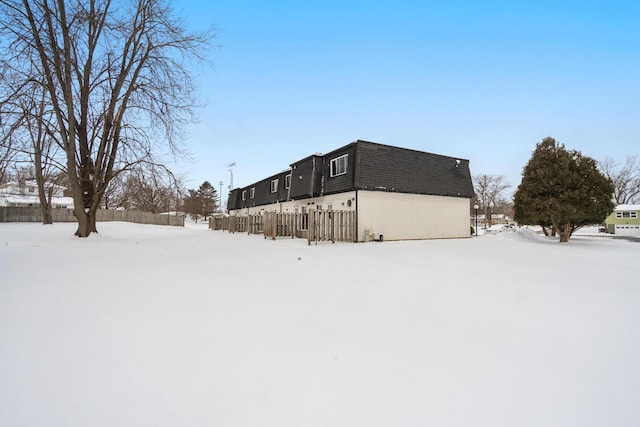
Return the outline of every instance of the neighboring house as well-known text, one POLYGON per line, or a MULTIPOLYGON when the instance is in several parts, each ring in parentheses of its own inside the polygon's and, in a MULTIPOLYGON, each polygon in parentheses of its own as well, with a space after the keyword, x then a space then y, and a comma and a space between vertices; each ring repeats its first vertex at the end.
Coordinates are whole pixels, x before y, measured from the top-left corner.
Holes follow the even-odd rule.
MULTIPOLYGON (((36 180, 21 180, 10 182, 0 185, 0 206, 13 207, 40 207, 40 202, 36 180)), ((65 188, 59 185, 51 184, 48 188, 51 192, 51 204, 53 208, 64 208, 73 209, 73 199, 70 197, 65 197, 64 192, 65 188)))
POLYGON ((607 233, 614 234, 640 234, 640 205, 618 205, 611 214, 607 217, 605 221, 607 233))
MULTIPOLYGON (((500 214, 494 213, 490 215, 491 219, 491 224, 509 224, 513 222, 511 218, 504 214, 500 214)), ((478 214, 477 218, 479 225, 485 226, 485 218, 486 218, 484 214, 478 214)), ((470 220, 474 220, 475 217, 472 215, 470 220)))
POLYGON ((230 215, 242 215, 271 211, 304 213, 311 209, 338 210, 351 210, 357 212, 357 241, 365 240, 365 229, 369 234, 384 235, 384 240, 395 240, 470 237, 469 219, 470 199, 474 194, 468 160, 359 140, 325 154, 314 154, 291 164, 290 168, 246 187, 233 189, 229 195, 228 208, 230 215))

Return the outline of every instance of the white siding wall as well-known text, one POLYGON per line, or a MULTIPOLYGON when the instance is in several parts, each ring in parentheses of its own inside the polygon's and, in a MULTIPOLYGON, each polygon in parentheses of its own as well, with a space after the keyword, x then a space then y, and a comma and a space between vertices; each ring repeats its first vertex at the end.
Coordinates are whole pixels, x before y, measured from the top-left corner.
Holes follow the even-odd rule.
POLYGON ((470 199, 462 198, 369 191, 357 191, 333 195, 254 207, 231 211, 230 215, 241 215, 261 213, 272 211, 281 212, 302 212, 302 208, 311 209, 321 208, 327 210, 331 204, 332 210, 355 210, 357 204, 358 216, 358 239, 363 242, 366 229, 377 236, 382 234, 385 240, 399 240, 470 237, 469 207, 470 199))
POLYGON ((469 199, 463 198, 380 192, 358 191, 358 236, 362 241, 365 228, 377 235, 382 234, 385 240, 398 240, 470 237, 469 212, 469 199))
POLYGON ((302 212, 302 208, 311 209, 316 209, 320 206, 323 210, 327 210, 331 206, 333 210, 356 210, 355 196, 355 192, 347 192, 338 194, 320 197, 299 200, 258 206, 254 207, 235 210, 228 212, 232 215, 245 215, 248 213, 253 214, 267 212, 302 212))

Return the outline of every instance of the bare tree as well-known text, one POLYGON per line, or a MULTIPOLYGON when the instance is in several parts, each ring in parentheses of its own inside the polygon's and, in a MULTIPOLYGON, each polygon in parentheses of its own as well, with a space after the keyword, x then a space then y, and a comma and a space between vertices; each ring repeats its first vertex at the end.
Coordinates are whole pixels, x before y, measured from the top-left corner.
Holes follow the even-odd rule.
POLYGON ((125 174, 118 174, 110 181, 105 192, 103 196, 103 209, 114 209, 122 207, 125 207, 125 200, 126 196, 124 182, 125 184, 125 174))
POLYGON ((21 168, 22 180, 35 179, 39 198, 39 203, 42 213, 43 224, 52 224, 52 199, 55 187, 59 183, 64 171, 64 159, 61 163, 59 145, 54 142, 55 132, 55 126, 51 126, 52 113, 41 86, 30 83, 24 86, 22 91, 14 94, 2 102, 3 116, 2 132, 5 140, 10 142, 6 145, 7 157, 15 169, 21 168), (28 171, 25 177, 24 170, 28 171))
POLYGON ((32 164, 38 192, 43 224, 52 224, 52 200, 55 186, 60 184, 65 172, 64 160, 60 161, 60 146, 54 142, 55 128, 51 126, 50 119, 54 118, 51 111, 47 109, 47 104, 44 96, 40 93, 40 100, 37 95, 23 97, 21 120, 24 122, 19 128, 25 136, 26 147, 32 164))
POLYGON ((121 206, 130 209, 134 209, 152 213, 169 212, 176 203, 176 190, 170 174, 165 170, 155 167, 142 170, 138 169, 128 173, 123 183, 123 192, 121 198, 121 206))
MULTIPOLYGON (((8 179, 10 167, 14 165, 18 152, 16 148, 16 138, 14 134, 16 127, 14 120, 9 120, 6 118, 10 116, 7 100, 1 100, 0 103, 0 183, 5 183, 8 179)), ((6 83, 5 79, 0 76, 0 82, 6 83)))
POLYGON ((623 166, 611 159, 606 157, 604 161, 599 162, 600 170, 614 183, 614 202, 616 205, 637 203, 640 199, 640 163, 636 156, 628 156, 623 166))
POLYGON ((197 222, 201 215, 203 203, 201 194, 195 189, 189 189, 187 193, 183 198, 183 211, 191 217, 194 222, 197 222))
POLYGON ((11 139, 3 134, 5 133, 3 131, 0 135, 0 184, 7 182, 7 172, 11 164, 14 153, 11 147, 11 139))
POLYGON ((494 208, 507 203, 506 202, 506 191, 513 186, 507 183, 502 175, 493 175, 481 174, 473 177, 475 194, 477 201, 484 213, 485 223, 485 227, 491 226, 491 218, 494 208))
POLYGON ((179 150, 180 127, 189 120, 196 103, 192 93, 194 89, 187 65, 190 58, 200 60, 214 35, 212 31, 192 35, 175 19, 165 0, 86 0, 69 2, 64 0, 0 0, 0 38, 4 38, 7 49, 2 60, 5 68, 10 63, 10 72, 21 77, 24 84, 35 81, 43 87, 55 116, 56 139, 65 153, 68 181, 74 202, 74 213, 78 221, 77 235, 83 238, 96 231, 96 213, 112 178, 142 162, 154 161, 162 150, 177 154, 179 150))

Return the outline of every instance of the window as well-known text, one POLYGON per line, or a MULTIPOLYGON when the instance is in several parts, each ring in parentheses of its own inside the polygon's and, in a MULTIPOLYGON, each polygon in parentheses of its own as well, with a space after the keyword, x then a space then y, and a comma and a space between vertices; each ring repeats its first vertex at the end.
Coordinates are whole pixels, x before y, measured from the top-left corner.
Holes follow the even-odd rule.
POLYGON ((247 192, 248 191, 244 190, 242 192, 242 200, 246 200, 247 198, 247 192))
POLYGON ((348 155, 344 155, 337 158, 331 160, 330 167, 330 176, 333 177, 341 175, 346 174, 347 170, 347 163, 348 155))
POLYGON ((616 218, 633 218, 633 219, 637 218, 637 211, 618 211, 620 212, 616 212, 616 218))
POLYGON ((277 179, 275 179, 271 181, 271 187, 270 189, 271 193, 276 193, 278 190, 278 184, 279 180, 277 179))
POLYGON ((250 190, 250 199, 253 199, 255 196, 255 187, 252 187, 250 190))
POLYGON ((285 189, 289 189, 291 185, 291 174, 289 174, 285 176, 285 189))
POLYGON ((34 193, 35 191, 34 187, 33 186, 29 186, 28 188, 28 192, 30 193, 34 193))

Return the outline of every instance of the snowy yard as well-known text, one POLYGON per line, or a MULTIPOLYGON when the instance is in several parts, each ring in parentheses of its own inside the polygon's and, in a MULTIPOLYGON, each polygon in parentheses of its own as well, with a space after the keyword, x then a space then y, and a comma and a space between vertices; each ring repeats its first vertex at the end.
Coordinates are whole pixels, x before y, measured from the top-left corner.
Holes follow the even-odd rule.
POLYGON ((210 231, 202 227, 173 228, 119 223, 99 223, 100 234, 84 240, 73 238, 75 224, 0 224, 0 426, 58 427, 293 426, 509 426, 637 426, 640 421, 640 240, 581 235, 562 245, 529 232, 503 233, 466 239, 307 246, 306 240, 266 240, 261 237, 210 231))

